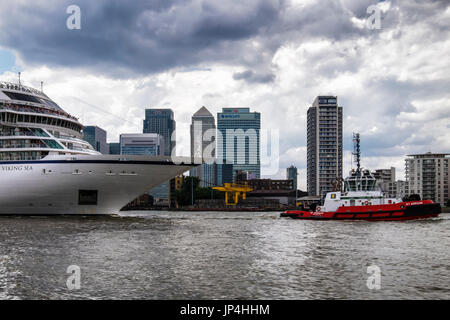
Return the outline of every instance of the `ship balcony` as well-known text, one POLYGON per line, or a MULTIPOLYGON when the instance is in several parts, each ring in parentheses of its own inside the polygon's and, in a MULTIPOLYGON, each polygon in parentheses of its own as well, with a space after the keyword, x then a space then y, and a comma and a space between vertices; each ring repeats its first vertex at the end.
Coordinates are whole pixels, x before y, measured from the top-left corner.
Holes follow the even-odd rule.
POLYGON ((68 140, 77 142, 81 143, 85 143, 87 142, 83 140, 75 137, 63 135, 55 135, 55 138, 62 140, 68 140))
POLYGON ((47 145, 39 143, 34 143, 16 144, 4 144, 0 143, 0 149, 13 149, 40 148, 45 148, 45 149, 49 148, 47 145))
POLYGON ((68 149, 71 150, 86 152, 92 153, 94 150, 86 148, 79 147, 73 146, 67 146, 68 149))
POLYGON ((23 137, 21 136, 27 137, 34 136, 36 135, 29 131, 19 130, 21 131, 12 130, 6 131, 0 131, 0 137, 15 137, 13 138, 19 137, 23 137))

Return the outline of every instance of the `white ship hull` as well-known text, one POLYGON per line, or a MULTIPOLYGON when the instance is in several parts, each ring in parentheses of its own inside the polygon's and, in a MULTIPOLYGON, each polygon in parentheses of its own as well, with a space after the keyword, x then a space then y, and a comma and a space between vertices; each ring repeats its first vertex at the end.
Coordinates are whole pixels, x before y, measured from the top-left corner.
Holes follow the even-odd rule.
MULTIPOLYGON (((176 165, 169 159, 164 157, 132 156, 78 156, 74 157, 60 156, 49 156, 42 160, 30 161, 0 161, 0 214, 9 215, 44 215, 59 214, 82 215, 117 214, 121 208, 140 195, 178 175, 192 168, 189 163, 190 159, 184 159, 184 164, 176 165), (87 192, 89 199, 83 198, 87 192)), ((182 161, 179 157, 176 162, 182 161)))

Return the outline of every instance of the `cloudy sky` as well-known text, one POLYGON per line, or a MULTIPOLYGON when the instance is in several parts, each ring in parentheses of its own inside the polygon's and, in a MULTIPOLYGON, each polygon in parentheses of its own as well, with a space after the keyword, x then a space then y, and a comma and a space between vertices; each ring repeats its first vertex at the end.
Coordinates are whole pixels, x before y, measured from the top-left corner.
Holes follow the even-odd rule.
POLYGON ((263 130, 280 130, 280 170, 276 176, 283 176, 285 167, 294 164, 300 169, 299 187, 306 188, 306 111, 316 96, 322 94, 337 95, 339 104, 344 108, 344 176, 351 165, 352 131, 360 132, 362 139, 363 165, 371 169, 397 167, 397 178, 403 179, 405 154, 419 152, 450 152, 450 0, 444 0, 250 0, 242 1, 174 0, 123 1, 117 0, 53 0, 17 1, 0 0, 0 80, 17 81, 17 72, 21 70, 23 84, 38 88, 44 80, 44 91, 67 111, 76 116, 86 125, 97 125, 107 130, 109 142, 117 141, 120 133, 141 132, 145 107, 171 107, 175 113, 179 154, 189 154, 188 129, 191 115, 204 104, 214 115, 224 107, 248 107, 261 113, 263 130), (81 29, 68 29, 66 23, 70 15, 65 11, 73 3, 81 8, 81 29), (369 27, 373 11, 366 10, 375 4, 380 16, 380 28, 369 27))

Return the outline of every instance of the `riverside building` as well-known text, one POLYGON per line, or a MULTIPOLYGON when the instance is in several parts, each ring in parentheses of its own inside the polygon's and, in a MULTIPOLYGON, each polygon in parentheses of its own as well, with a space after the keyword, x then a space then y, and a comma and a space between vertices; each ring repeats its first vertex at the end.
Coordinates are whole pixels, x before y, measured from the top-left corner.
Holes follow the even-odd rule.
POLYGON ((216 127, 214 116, 203 106, 192 116, 192 120, 190 128, 191 148, 191 159, 201 159, 204 163, 194 168, 190 172, 190 176, 195 176, 199 178, 199 183, 201 187, 211 187, 217 184, 217 178, 215 158, 215 145, 213 149, 211 146, 215 144, 216 127))
POLYGON ((417 154, 407 155, 405 162, 405 169, 407 188, 409 194, 419 194, 422 199, 431 200, 444 206, 450 198, 449 189, 449 170, 450 154, 446 153, 433 153, 429 152, 424 154, 417 154))
POLYGON ((143 121, 143 133, 156 133, 160 135, 164 138, 164 153, 161 155, 171 156, 176 144, 174 133, 176 128, 176 123, 174 119, 174 112, 170 109, 145 109, 145 118, 143 121))
POLYGON ((333 191, 333 184, 336 184, 338 180, 342 179, 343 141, 343 108, 338 105, 337 96, 318 96, 310 107, 307 112, 307 188, 309 196, 325 196, 326 193, 333 191))
POLYGON ((165 147, 164 139, 161 135, 152 133, 150 134, 120 134, 120 154, 129 155, 149 155, 158 156, 164 154, 164 145, 165 147))
POLYGON ((95 150, 103 154, 109 154, 109 147, 107 143, 107 132, 103 129, 97 126, 86 126, 83 130, 83 138, 84 140, 89 142, 95 150))
POLYGON ((234 180, 237 171, 246 171, 252 173, 258 180, 260 177, 260 133, 261 125, 259 112, 250 112, 250 108, 224 108, 217 115, 217 150, 218 176, 217 181, 219 185, 224 181, 223 175, 225 171, 222 167, 226 164, 232 165, 232 175, 234 180))

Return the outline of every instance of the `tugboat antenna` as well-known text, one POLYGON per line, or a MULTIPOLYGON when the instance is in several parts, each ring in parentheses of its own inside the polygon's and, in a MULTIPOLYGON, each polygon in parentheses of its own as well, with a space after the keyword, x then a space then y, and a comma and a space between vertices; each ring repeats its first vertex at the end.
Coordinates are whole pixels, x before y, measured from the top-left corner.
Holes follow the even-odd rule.
POLYGON ((357 165, 356 173, 358 178, 361 177, 360 155, 360 134, 358 133, 353 133, 353 142, 354 146, 353 155, 357 165))

